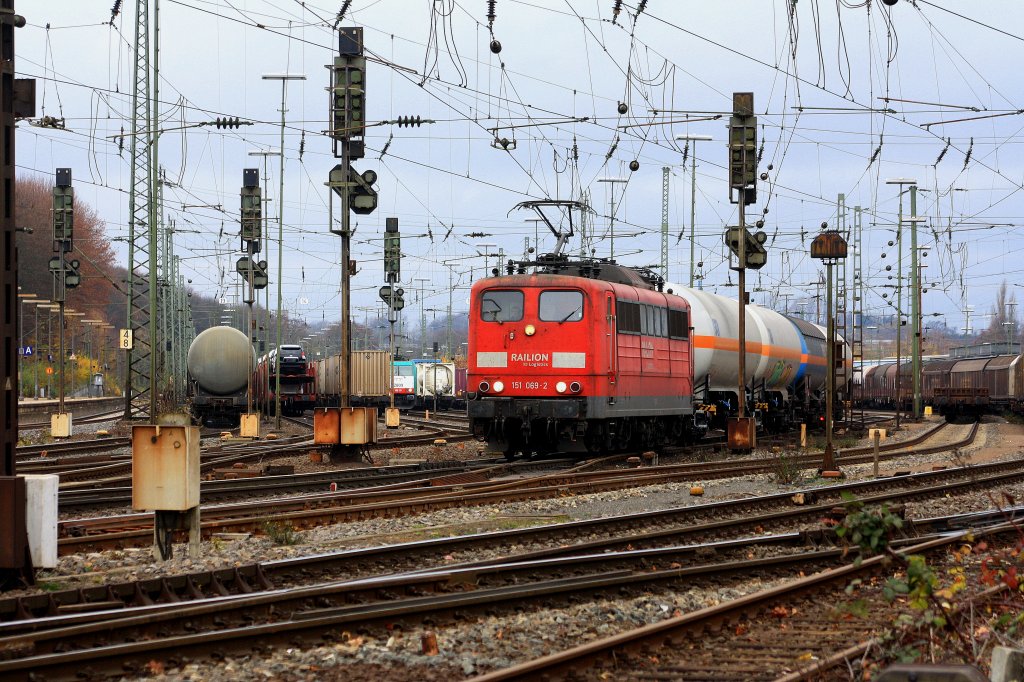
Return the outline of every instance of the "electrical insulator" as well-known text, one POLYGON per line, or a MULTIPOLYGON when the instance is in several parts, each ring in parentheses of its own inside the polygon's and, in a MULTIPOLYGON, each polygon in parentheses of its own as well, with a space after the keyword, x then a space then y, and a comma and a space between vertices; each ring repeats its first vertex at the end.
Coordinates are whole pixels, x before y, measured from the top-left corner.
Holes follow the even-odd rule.
POLYGON ((241 124, 240 118, 235 117, 217 117, 215 120, 215 126, 219 129, 226 129, 239 128, 241 124))
POLYGON ((399 127, 419 127, 423 122, 420 116, 413 117, 411 116, 401 116, 397 119, 399 127))

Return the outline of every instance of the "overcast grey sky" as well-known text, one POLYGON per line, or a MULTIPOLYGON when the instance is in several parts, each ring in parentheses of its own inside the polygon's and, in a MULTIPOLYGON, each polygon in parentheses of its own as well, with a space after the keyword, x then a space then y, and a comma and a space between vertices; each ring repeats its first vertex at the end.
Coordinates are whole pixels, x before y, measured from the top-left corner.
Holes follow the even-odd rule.
MULTIPOLYGON (((823 221, 836 225, 836 195, 845 194, 848 207, 864 206, 866 310, 887 311, 897 253, 886 243, 894 238, 899 192, 886 178, 913 177, 920 185, 921 244, 928 247, 924 312, 942 312, 950 326, 963 326, 963 305, 987 312, 1002 281, 1022 282, 1019 241, 1022 220, 1021 75, 1015 57, 1023 52, 1024 5, 1016 0, 898 2, 895 6, 842 0, 666 1, 625 4, 616 18, 614 0, 498 0, 493 32, 503 50, 491 53, 485 0, 353 0, 343 25, 363 25, 370 64, 366 100, 370 123, 411 115, 437 121, 415 129, 384 125, 368 128, 367 157, 354 165, 378 171, 379 209, 357 220, 353 306, 375 306, 382 273, 380 237, 386 216, 398 216, 404 239, 403 282, 428 277, 426 307, 447 307, 450 276, 457 286, 453 307, 465 310, 469 282, 484 271, 483 251, 519 257, 536 230, 530 213, 511 210, 520 201, 543 198, 577 199, 586 190, 594 207, 591 247, 608 256, 611 191, 615 193, 616 256, 626 264, 658 264, 662 215, 662 167, 670 167, 670 280, 685 283, 689 272, 690 167, 677 134, 709 134, 715 140, 698 143, 696 247, 706 287, 734 297, 722 230, 737 219, 726 185, 726 119, 680 123, 729 111, 734 91, 753 91, 764 153, 759 170, 769 174, 748 217, 768 209, 769 265, 748 277, 755 301, 782 309, 813 293, 820 265, 808 258, 809 243, 823 221), (515 149, 494 148, 495 128, 515 149), (606 177, 629 179, 624 183, 598 183, 606 177)), ((319 0, 160 0, 160 164, 166 169, 165 214, 178 228, 177 251, 198 292, 229 297, 236 284, 238 194, 243 168, 263 165, 247 152, 279 146, 281 85, 260 79, 264 73, 303 72, 308 80, 287 85, 284 194, 285 308, 310 321, 338 319, 339 239, 327 232, 326 174, 335 163, 327 136, 329 64, 337 44, 332 27, 341 3, 319 0), (227 115, 254 123, 236 130, 189 126, 227 115)), ((29 24, 17 33, 17 74, 37 78, 38 113, 65 118, 66 131, 18 125, 18 173, 52 174, 54 167, 72 166, 77 196, 98 208, 123 259, 131 159, 112 136, 130 128, 135 2, 127 0, 110 26, 112 0, 17 0, 29 24)), ((270 157, 270 212, 277 216, 279 164, 270 157)), ((276 284, 276 245, 269 245, 272 291, 276 284)), ((541 231, 541 251, 550 250, 555 238, 541 231)))

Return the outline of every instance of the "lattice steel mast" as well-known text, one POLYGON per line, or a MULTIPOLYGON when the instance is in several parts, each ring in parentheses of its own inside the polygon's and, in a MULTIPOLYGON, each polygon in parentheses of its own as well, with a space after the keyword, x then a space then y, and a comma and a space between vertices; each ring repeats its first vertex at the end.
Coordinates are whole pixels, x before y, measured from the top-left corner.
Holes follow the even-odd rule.
MULTIPOLYGON (((153 233, 156 227, 156 207, 153 200, 156 165, 155 102, 157 94, 155 71, 151 63, 152 44, 150 40, 150 0, 136 0, 135 48, 136 64, 133 82, 130 145, 132 186, 129 201, 127 314, 126 327, 132 330, 132 348, 127 350, 126 363, 124 418, 128 419, 156 417, 156 357, 153 351, 153 318, 157 285, 149 279, 156 271, 153 233)), ((153 0, 156 16, 158 0, 153 0)))

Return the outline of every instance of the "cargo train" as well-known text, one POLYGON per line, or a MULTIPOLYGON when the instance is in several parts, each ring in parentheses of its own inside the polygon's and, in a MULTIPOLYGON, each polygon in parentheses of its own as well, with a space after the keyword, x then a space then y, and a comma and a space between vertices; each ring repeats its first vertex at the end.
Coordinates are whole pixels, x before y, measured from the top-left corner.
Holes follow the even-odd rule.
MULTIPOLYGON (((925 359, 921 366, 921 388, 922 404, 931 406, 949 420, 997 412, 1024 412, 1024 358, 1017 347, 1011 347, 1006 344, 986 344, 953 349, 951 357, 925 359)), ((909 359, 900 362, 898 393, 897 391, 897 362, 883 362, 865 369, 854 379, 853 398, 870 407, 878 407, 910 409, 913 398, 913 384, 912 363, 909 359)))
MULTIPOLYGON (((390 355, 385 351, 360 350, 352 352, 350 367, 350 405, 355 406, 369 406, 381 408, 390 406, 389 390, 393 387, 396 407, 403 410, 418 408, 449 410, 454 404, 457 373, 454 364, 428 360, 390 361, 390 355), (392 386, 388 382, 389 366, 392 373, 392 386)), ((340 353, 317 361, 314 368, 316 392, 321 406, 338 406, 340 402, 340 353)))
MULTIPOLYGON (((664 283, 654 273, 601 260, 570 261, 563 256, 546 256, 534 262, 509 262, 508 273, 477 281, 471 291, 467 399, 472 433, 511 458, 521 451, 580 450, 599 452, 696 440, 736 413, 738 390, 738 302, 715 294, 664 283)), ((760 426, 771 429, 824 419, 827 335, 820 326, 754 305, 746 306, 746 367, 747 405, 760 426)), ((850 364, 848 346, 838 340, 838 408, 847 392, 850 364)))

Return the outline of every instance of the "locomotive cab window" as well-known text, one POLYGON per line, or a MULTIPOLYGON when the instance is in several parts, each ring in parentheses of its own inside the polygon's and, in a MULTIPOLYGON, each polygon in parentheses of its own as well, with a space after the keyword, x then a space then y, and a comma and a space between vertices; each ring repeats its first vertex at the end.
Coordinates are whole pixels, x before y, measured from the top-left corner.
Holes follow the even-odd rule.
POLYGON ((582 292, 576 291, 567 291, 552 290, 541 292, 539 299, 539 307, 538 316, 540 320, 562 323, 579 321, 583 319, 584 298, 582 292))
POLYGON ((481 300, 481 317, 482 321, 501 322, 513 322, 522 320, 524 295, 521 291, 512 291, 492 290, 483 292, 481 300))

